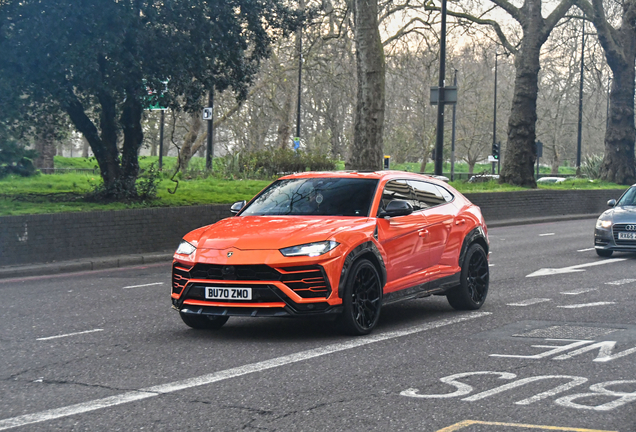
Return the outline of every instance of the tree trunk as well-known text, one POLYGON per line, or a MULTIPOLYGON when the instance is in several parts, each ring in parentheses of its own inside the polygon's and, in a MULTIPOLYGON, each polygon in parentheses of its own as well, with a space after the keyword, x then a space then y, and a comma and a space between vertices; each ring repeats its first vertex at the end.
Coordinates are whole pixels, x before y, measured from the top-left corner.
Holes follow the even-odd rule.
POLYGON ((283 88, 285 100, 280 115, 279 124, 277 130, 277 147, 283 149, 287 149, 290 143, 290 139, 292 132, 292 125, 293 107, 295 84, 297 85, 298 80, 297 76, 294 80, 289 74, 287 74, 287 78, 283 84, 283 88))
POLYGON ((52 173, 52 169, 54 168, 54 157, 57 153, 57 146, 56 146, 54 130, 47 127, 39 133, 37 137, 36 136, 35 149, 38 154, 37 158, 34 161, 34 166, 39 169, 51 169, 51 171, 45 171, 45 173, 52 173))
POLYGON ((201 130, 202 124, 202 119, 199 113, 195 113, 191 115, 190 127, 188 132, 185 136, 179 155, 178 165, 179 169, 183 171, 187 169, 190 161, 198 149, 195 146, 201 130))
POLYGON ((84 158, 88 158, 89 156, 89 148, 90 146, 88 142, 85 137, 82 137, 82 157, 84 158))
POLYGON ((122 127, 124 139, 122 152, 121 163, 122 172, 119 182, 121 197, 137 197, 136 182, 139 173, 139 160, 138 162, 139 151, 143 142, 143 131, 141 123, 143 114, 143 110, 136 91, 129 90, 127 93, 127 98, 124 103, 120 121, 122 127))
POLYGON ((636 131, 634 121, 635 72, 634 65, 634 55, 632 54, 631 67, 625 68, 613 68, 613 79, 610 97, 610 108, 608 125, 605 136, 605 153, 600 173, 601 179, 624 185, 630 185, 636 183, 635 161, 635 149, 636 131))
POLYGON ((385 102, 385 62, 383 48, 378 25, 378 0, 354 0, 354 11, 356 54, 357 95, 354 128, 354 137, 346 168, 354 170, 377 170, 382 166, 383 156, 383 129, 385 102))
POLYGON ((536 106, 538 91, 538 75, 540 68, 539 60, 541 44, 532 38, 525 32, 521 50, 515 57, 515 64, 516 72, 513 101, 508 124, 508 138, 500 181, 516 185, 528 187, 536 187, 536 182, 534 176, 534 166, 536 159, 535 141, 536 137, 535 129, 537 117, 536 106))

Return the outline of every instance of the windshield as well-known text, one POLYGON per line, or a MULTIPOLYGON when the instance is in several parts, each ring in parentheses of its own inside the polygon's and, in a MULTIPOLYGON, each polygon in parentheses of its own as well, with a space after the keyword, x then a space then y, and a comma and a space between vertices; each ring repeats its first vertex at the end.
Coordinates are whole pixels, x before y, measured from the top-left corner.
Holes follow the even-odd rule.
POLYGON ((625 192, 618 202, 616 206, 636 206, 636 186, 633 186, 625 192))
POLYGON ((261 215, 308 215, 331 216, 368 216, 371 204, 378 181, 374 179, 325 178, 308 178, 304 179, 279 180, 273 183, 265 190, 242 212, 240 216, 261 215))

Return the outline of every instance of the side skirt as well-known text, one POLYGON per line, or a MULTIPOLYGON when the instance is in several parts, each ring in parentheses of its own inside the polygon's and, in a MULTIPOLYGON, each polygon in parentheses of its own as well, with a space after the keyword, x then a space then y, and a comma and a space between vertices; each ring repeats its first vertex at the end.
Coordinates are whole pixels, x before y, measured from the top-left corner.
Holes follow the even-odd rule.
POLYGON ((460 284, 460 278, 461 272, 458 273, 408 288, 397 291, 384 295, 382 305, 387 305, 410 299, 425 297, 432 295, 443 295, 447 290, 460 284))

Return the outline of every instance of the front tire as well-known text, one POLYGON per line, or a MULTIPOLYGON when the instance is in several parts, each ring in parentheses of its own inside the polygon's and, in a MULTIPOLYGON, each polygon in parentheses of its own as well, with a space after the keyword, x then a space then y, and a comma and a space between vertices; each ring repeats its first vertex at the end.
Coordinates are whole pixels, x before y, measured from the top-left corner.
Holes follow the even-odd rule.
POLYGON ((613 251, 611 250, 600 249, 596 249, 596 252, 598 256, 603 257, 611 257, 613 253, 613 251))
POLYGON ((375 266, 368 259, 360 259, 354 263, 348 276, 343 295, 343 304, 344 310, 339 319, 339 325, 345 333, 356 336, 369 334, 375 327, 379 319, 382 303, 382 288, 381 279, 375 266))
POLYGON ((463 261, 460 279, 460 285, 450 290, 446 295, 449 303, 455 310, 478 310, 484 303, 488 292, 489 280, 489 269, 487 255, 482 246, 477 243, 473 243, 468 249, 463 261))
POLYGON ((219 329, 228 321, 229 317, 227 316, 214 316, 189 314, 181 312, 179 312, 181 318, 186 325, 194 329, 203 330, 215 330, 219 329))

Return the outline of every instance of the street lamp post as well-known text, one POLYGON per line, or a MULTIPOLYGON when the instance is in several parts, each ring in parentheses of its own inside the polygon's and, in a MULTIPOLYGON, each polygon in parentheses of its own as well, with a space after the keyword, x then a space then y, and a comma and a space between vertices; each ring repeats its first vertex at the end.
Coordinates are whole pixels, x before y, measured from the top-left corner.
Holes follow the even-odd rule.
POLYGON ((585 14, 582 20, 582 30, 581 51, 580 74, 579 102, 578 113, 578 125, 577 144, 576 167, 579 168, 581 164, 582 131, 582 121, 583 101, 584 59, 585 37, 585 14))
POLYGON ((439 76, 439 94, 438 103, 437 126, 437 131, 435 153, 435 175, 442 175, 443 167, 443 154, 444 132, 444 117, 445 95, 445 66, 446 44, 446 26, 447 4, 447 0, 442 0, 441 15, 440 59, 439 76))
MULTIPOLYGON (((451 169, 450 180, 454 182, 454 176, 455 154, 455 146, 456 124, 456 104, 453 104, 452 123, 452 127, 451 150, 451 169)), ((458 70, 455 69, 453 86, 457 89, 457 74, 458 70)))
MULTIPOLYGON (((492 149, 495 149, 496 143, 496 136, 497 114, 497 84, 498 62, 498 56, 501 55, 497 50, 495 53, 495 62, 494 85, 494 93, 493 116, 493 134, 492 149)), ((495 162, 492 162, 492 174, 495 174, 495 162)), ((499 172, 499 166, 497 171, 499 172)))
MULTIPOLYGON (((208 121, 207 136, 207 146, 206 165, 206 169, 209 171, 213 170, 213 156, 214 152, 213 145, 213 114, 211 114, 208 121)), ((214 87, 212 87, 209 92, 208 106, 213 113, 213 105, 214 91, 214 87)))

